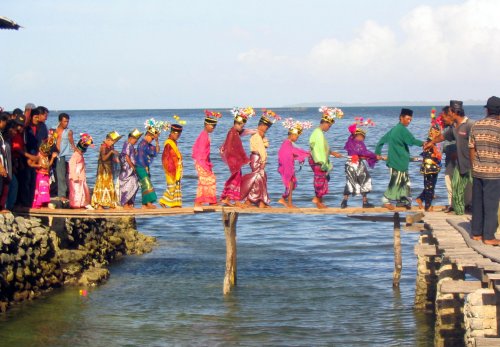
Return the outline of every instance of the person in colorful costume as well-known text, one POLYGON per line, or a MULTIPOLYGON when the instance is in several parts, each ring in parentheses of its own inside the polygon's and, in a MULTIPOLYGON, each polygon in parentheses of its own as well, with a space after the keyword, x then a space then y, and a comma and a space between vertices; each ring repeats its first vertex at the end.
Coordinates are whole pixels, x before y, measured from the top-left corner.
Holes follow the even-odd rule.
POLYGON ((387 190, 385 192, 382 201, 385 207, 390 210, 394 210, 395 206, 390 201, 396 201, 398 206, 403 206, 411 210, 411 200, 410 178, 408 172, 410 157, 409 146, 423 146, 424 142, 415 138, 407 128, 412 121, 413 113, 412 109, 402 108, 399 118, 399 123, 386 133, 379 141, 376 146, 375 154, 380 156, 384 144, 389 144, 387 164, 390 170, 390 179, 387 190))
POLYGON ((244 127, 248 120, 255 115, 255 111, 250 107, 245 108, 234 108, 231 112, 233 113, 234 119, 233 127, 228 132, 225 141, 220 150, 222 159, 228 166, 231 175, 225 183, 225 185, 221 195, 221 204, 228 206, 237 206, 242 207, 241 201, 241 184, 242 174, 241 170, 242 166, 249 163, 249 159, 243 147, 241 139, 241 135, 244 134, 244 127))
POLYGON ((308 129, 312 127, 312 122, 305 122, 295 121, 291 118, 287 118, 283 123, 283 126, 288 129, 288 137, 283 142, 278 153, 278 172, 280 173, 285 190, 278 202, 288 208, 296 208, 292 201, 292 194, 297 186, 297 179, 295 173, 295 160, 302 164, 310 155, 310 152, 297 147, 294 144, 302 133, 304 129, 308 129))
POLYGON ((340 158, 342 155, 336 152, 331 151, 327 140, 325 134, 335 122, 335 118, 339 119, 343 117, 343 113, 341 109, 323 106, 319 110, 322 114, 322 118, 319 126, 312 133, 309 140, 311 155, 309 159, 309 163, 314 174, 314 183, 315 197, 311 200, 319 208, 324 208, 328 207, 323 202, 323 198, 328 192, 328 183, 330 179, 329 172, 332 170, 333 166, 329 159, 330 155, 340 158))
POLYGON ((154 209, 157 207, 153 204, 158 199, 153 185, 150 178, 150 165, 159 152, 160 148, 158 137, 159 137, 161 130, 155 126, 155 122, 153 118, 145 122, 146 129, 146 133, 137 148, 137 152, 135 162, 136 162, 135 166, 142 193, 142 208, 149 209, 154 209), (155 145, 151 144, 154 139, 155 145))
POLYGON ((222 116, 221 113, 207 110, 205 110, 205 117, 204 128, 200 133, 195 142, 192 149, 192 156, 198 176, 198 183, 196 197, 194 203, 195 206, 201 206, 204 204, 217 205, 216 186, 216 177, 212 169, 213 165, 210 159, 210 151, 211 143, 210 134, 215 130, 218 120, 222 116))
POLYGON ((182 155, 179 150, 177 143, 178 140, 181 135, 183 127, 178 124, 171 124, 171 131, 169 137, 165 142, 162 157, 162 162, 166 178, 166 188, 164 193, 159 202, 162 207, 168 207, 175 208, 182 207, 182 199, 181 180, 183 173, 183 168, 182 155))
POLYGON ((96 180, 91 200, 91 204, 94 209, 102 209, 103 207, 114 208, 119 204, 115 189, 113 173, 113 163, 119 161, 118 157, 119 153, 114 148, 114 144, 122 138, 115 130, 107 134, 105 141, 101 144, 99 152, 97 174, 96 180))
POLYGON ((120 156, 120 160, 121 168, 119 178, 120 204, 126 209, 133 209, 137 192, 139 188, 139 180, 137 175, 135 166, 136 150, 134 146, 143 134, 138 129, 134 129, 128 136, 128 140, 124 144, 120 156))
POLYGON ((94 208, 90 205, 91 199, 89 188, 86 179, 86 172, 84 155, 90 145, 93 147, 93 139, 88 133, 82 133, 78 142, 75 150, 69 161, 69 176, 68 174, 69 182, 69 204, 71 208, 85 208, 91 210, 94 208))
POLYGON ((50 201, 50 181, 49 170, 54 161, 57 156, 57 153, 53 152, 49 160, 50 151, 52 146, 49 142, 45 142, 40 145, 38 153, 35 158, 28 160, 28 165, 36 170, 36 175, 34 199, 31 207, 37 209, 47 205, 50 201))
POLYGON ((366 163, 373 169, 376 163, 381 157, 368 150, 364 142, 366 135, 366 126, 374 126, 374 122, 369 119, 365 120, 361 117, 357 117, 356 122, 349 127, 350 136, 345 144, 344 148, 347 152, 349 158, 346 162, 345 167, 346 182, 344 190, 344 196, 341 204, 341 208, 345 208, 349 205, 347 203, 350 195, 354 196, 358 195, 362 195, 363 203, 363 208, 372 208, 375 206, 368 202, 367 194, 372 191, 372 181, 366 163))
POLYGON ((246 206, 256 205, 260 208, 267 208, 270 204, 270 200, 267 188, 267 175, 265 169, 267 161, 267 152, 266 148, 270 145, 265 135, 267 131, 275 121, 281 119, 276 113, 270 110, 264 110, 258 124, 257 131, 250 139, 250 164, 251 172, 243 176, 241 182, 241 200, 245 200, 246 206))
MULTIPOLYGON (((428 147, 421 153, 422 161, 420 172, 423 176, 424 180, 424 187, 422 193, 417 197, 416 201, 420 209, 423 209, 425 203, 425 211, 433 211, 432 202, 434 198, 436 184, 439 172, 441 171, 441 166, 442 154, 436 145, 433 144, 432 146, 428 147)), ((431 114, 432 120, 428 135, 427 141, 430 141, 441 133, 441 127, 432 112, 431 114)))

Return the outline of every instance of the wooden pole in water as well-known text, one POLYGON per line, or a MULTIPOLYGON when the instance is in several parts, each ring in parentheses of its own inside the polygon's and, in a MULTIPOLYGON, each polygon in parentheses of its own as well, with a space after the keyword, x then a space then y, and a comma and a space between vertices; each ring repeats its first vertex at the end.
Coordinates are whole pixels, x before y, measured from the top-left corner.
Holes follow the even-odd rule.
POLYGON ((394 214, 394 261, 393 284, 393 288, 399 288, 402 266, 401 242, 401 235, 400 228, 401 230, 399 211, 394 214))
POLYGON ((237 279, 237 258, 236 235, 236 225, 238 217, 238 212, 227 212, 223 210, 222 213, 222 219, 223 223, 226 242, 226 265, 224 281, 223 286, 223 294, 225 295, 229 294, 232 288, 236 285, 237 279))

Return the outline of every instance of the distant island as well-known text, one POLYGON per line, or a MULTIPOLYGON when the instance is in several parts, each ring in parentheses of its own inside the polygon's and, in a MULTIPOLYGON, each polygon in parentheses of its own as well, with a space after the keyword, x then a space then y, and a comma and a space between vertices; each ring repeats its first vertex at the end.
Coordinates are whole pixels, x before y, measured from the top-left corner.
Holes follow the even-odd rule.
MULTIPOLYGON (((405 106, 444 106, 449 104, 449 100, 445 101, 393 101, 371 102, 364 103, 358 102, 359 103, 351 102, 353 103, 345 102, 330 102, 332 101, 326 102, 325 101, 319 102, 307 102, 287 105, 283 106, 287 108, 302 107, 315 107, 323 105, 327 105, 341 107, 372 107, 405 106)), ((464 100, 464 105, 471 106, 484 105, 486 101, 482 100, 464 100)))

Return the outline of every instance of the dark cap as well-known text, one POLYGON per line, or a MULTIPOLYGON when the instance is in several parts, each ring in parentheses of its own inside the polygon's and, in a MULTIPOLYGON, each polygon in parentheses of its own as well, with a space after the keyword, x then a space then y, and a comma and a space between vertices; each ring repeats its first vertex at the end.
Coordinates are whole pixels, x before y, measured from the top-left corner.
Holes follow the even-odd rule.
POLYGON ((401 111, 400 116, 404 116, 408 115, 409 116, 413 116, 413 110, 406 108, 402 108, 401 111))
POLYGON ((181 133, 183 129, 183 127, 181 125, 177 124, 172 124, 171 127, 171 132, 181 133))
POLYGON ((13 110, 13 114, 17 116, 18 115, 22 115, 23 113, 23 111, 19 108, 17 108, 13 110))
POLYGON ((25 116, 21 114, 22 115, 17 115, 15 119, 14 120, 15 123, 22 126, 25 126, 26 118, 25 116))
POLYGON ((459 111, 463 111, 463 103, 462 101, 454 100, 450 100, 450 110, 454 112, 459 111))
POLYGON ((484 107, 488 109, 488 111, 492 112, 495 114, 499 114, 500 112, 500 98, 496 97, 497 96, 493 96, 488 99, 486 104, 484 107))

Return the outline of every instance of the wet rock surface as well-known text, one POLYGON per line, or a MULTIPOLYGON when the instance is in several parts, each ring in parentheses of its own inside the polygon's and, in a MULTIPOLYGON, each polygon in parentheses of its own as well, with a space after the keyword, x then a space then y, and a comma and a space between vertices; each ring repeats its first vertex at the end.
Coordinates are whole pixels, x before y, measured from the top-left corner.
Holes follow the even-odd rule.
POLYGON ((66 285, 94 286, 109 277, 108 264, 124 255, 150 253, 156 242, 155 238, 137 232, 134 217, 107 219, 63 219, 55 222, 51 229, 38 218, 26 218, 9 214, 0 214, 0 312, 4 312, 12 304, 25 300, 30 300, 54 288, 66 285))

